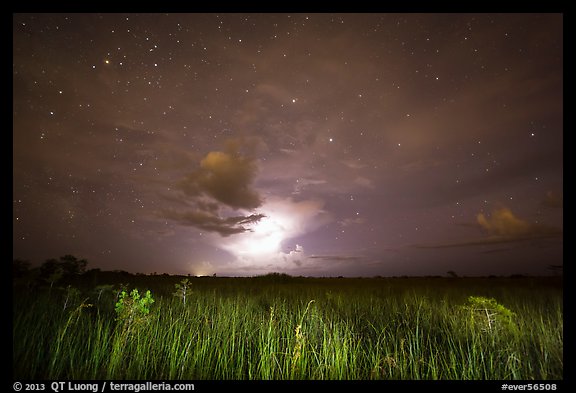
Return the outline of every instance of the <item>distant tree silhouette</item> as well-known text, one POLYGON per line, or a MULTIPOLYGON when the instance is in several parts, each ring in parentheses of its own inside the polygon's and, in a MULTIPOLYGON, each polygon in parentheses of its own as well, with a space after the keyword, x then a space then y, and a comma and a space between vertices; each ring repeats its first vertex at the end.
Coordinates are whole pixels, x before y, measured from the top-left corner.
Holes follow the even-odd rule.
POLYGON ((31 265, 29 261, 25 260, 18 259, 14 259, 12 265, 12 274, 14 278, 19 278, 24 276, 29 272, 30 266, 31 265))
POLYGON ((262 275, 256 276, 254 278, 268 282, 275 283, 283 283, 291 281, 293 277, 285 273, 273 272, 262 275))
POLYGON ((454 278, 458 278, 459 276, 455 273, 457 272, 455 272, 451 270, 452 271, 448 271, 447 273, 450 277, 454 278))
POLYGON ((547 269, 552 271, 555 275, 562 275, 563 273, 563 265, 548 265, 547 269))
POLYGON ((518 279, 526 277, 522 274, 512 274, 508 276, 509 278, 514 279, 518 279))
POLYGON ((58 271, 62 271, 62 268, 59 263, 56 259, 52 258, 45 261, 40 267, 40 277, 44 279, 46 279, 50 276, 58 272, 58 271))
POLYGON ((74 256, 68 254, 61 257, 57 260, 52 258, 45 261, 40 267, 40 278, 50 284, 51 289, 55 283, 64 277, 69 278, 82 274, 86 271, 87 260, 83 259, 78 259, 74 256))
POLYGON ((64 274, 69 275, 73 275, 85 273, 87 264, 88 263, 86 259, 78 259, 74 256, 69 254, 64 256, 60 257, 60 262, 59 262, 62 267, 64 274))
POLYGON ((53 285, 61 279, 63 275, 63 270, 61 266, 56 259, 49 259, 41 265, 40 270, 40 278, 50 284, 50 292, 52 289, 53 285))

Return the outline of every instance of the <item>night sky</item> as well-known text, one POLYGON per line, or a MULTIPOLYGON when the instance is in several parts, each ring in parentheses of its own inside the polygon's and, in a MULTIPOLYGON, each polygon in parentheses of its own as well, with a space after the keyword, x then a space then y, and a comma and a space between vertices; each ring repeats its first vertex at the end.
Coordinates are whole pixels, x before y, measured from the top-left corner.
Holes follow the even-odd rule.
POLYGON ((67 254, 88 260, 88 268, 148 273, 249 276, 273 272, 307 276, 446 275, 447 270, 463 275, 549 274, 548 265, 563 264, 563 17, 558 14, 14 14, 13 19, 13 257, 38 263, 67 254))

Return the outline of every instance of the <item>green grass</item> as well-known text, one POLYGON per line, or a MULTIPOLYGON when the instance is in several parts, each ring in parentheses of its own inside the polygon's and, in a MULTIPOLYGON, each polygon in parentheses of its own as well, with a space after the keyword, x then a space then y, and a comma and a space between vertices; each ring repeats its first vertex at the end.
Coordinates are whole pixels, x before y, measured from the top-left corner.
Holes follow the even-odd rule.
POLYGON ((89 297, 90 288, 79 288, 84 292, 66 301, 66 291, 14 288, 13 339, 13 378, 18 379, 264 379, 498 379, 563 379, 563 312, 561 287, 542 284, 538 279, 310 279, 298 278, 279 280, 229 278, 191 279, 191 293, 184 302, 172 294, 176 278, 158 278, 137 284, 141 292, 150 289, 155 300, 144 319, 129 329, 118 320, 113 306, 117 300, 115 292, 89 297), (474 321, 464 307, 469 296, 483 296, 494 299, 515 314, 511 325, 488 331, 474 321))

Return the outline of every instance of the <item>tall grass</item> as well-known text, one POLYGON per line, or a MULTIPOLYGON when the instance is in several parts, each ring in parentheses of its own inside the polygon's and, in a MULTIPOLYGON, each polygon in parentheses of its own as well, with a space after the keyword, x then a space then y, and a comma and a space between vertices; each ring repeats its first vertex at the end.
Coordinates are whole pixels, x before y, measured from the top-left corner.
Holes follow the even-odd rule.
POLYGON ((456 284, 452 285, 408 280, 296 280, 285 283, 251 281, 246 278, 220 285, 192 282, 193 292, 186 301, 170 295, 172 283, 151 293, 157 299, 143 323, 133 329, 122 329, 113 310, 114 294, 88 300, 79 295, 73 302, 63 293, 40 291, 29 296, 15 291, 13 322, 13 375, 21 379, 310 379, 563 379, 563 309, 560 289, 497 285, 478 281, 476 286, 456 284), (462 307, 469 295, 492 296, 515 313, 514 329, 487 331, 471 323, 462 307))

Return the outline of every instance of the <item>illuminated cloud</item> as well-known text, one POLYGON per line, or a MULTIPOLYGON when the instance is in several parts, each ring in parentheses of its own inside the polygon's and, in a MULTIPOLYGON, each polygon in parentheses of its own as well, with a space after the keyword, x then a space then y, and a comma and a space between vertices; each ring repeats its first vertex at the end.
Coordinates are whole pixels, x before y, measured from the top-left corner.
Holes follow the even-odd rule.
POLYGON ((488 234, 510 240, 521 239, 528 237, 540 237, 561 234, 561 230, 551 227, 539 224, 534 224, 518 218, 514 215, 510 209, 506 208, 500 208, 493 211, 490 218, 481 213, 477 215, 477 222, 488 234))
POLYGON ((512 237, 524 236, 534 231, 534 226, 525 221, 521 220, 514 216, 511 210, 507 208, 501 208, 493 211, 491 217, 487 218, 482 212, 477 215, 477 223, 490 234, 492 235, 512 237))
POLYGON ((255 221, 250 227, 250 231, 224 239, 215 239, 214 245, 223 249, 235 257, 234 265, 242 270, 266 272, 273 271, 287 271, 304 266, 307 259, 303 246, 297 244, 294 249, 287 250, 283 249, 283 242, 312 232, 331 221, 331 216, 323 210, 323 202, 318 200, 295 201, 290 198, 281 198, 271 197, 263 204, 259 210, 264 216, 260 219, 255 221))
POLYGON ((515 216, 510 209, 502 207, 494 210, 489 218, 482 213, 477 214, 477 224, 485 231, 488 236, 474 239, 450 243, 432 244, 423 244, 415 245, 416 248, 443 248, 473 246, 515 242, 527 240, 531 240, 543 238, 558 237, 562 235, 562 229, 541 224, 530 223, 515 216))

